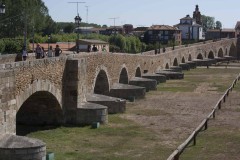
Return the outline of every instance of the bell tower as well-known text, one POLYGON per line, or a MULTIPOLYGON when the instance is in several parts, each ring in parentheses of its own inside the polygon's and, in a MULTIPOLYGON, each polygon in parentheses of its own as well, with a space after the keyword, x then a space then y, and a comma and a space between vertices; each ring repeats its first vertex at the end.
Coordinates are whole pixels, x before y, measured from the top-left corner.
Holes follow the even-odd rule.
POLYGON ((197 4, 195 10, 193 13, 193 19, 195 19, 197 24, 202 25, 201 11, 200 13, 199 8, 197 4))

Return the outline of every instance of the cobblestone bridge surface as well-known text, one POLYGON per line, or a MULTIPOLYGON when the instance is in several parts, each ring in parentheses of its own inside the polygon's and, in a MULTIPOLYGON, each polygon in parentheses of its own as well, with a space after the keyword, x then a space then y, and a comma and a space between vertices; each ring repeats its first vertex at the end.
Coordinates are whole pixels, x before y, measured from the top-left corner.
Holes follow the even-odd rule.
MULTIPOLYGON (((96 93, 100 94, 109 95, 116 84, 123 83, 126 87, 133 78, 138 77, 142 77, 144 73, 152 74, 162 69, 168 69, 175 65, 175 67, 190 62, 212 62, 212 60, 218 61, 220 59, 229 60, 229 57, 237 57, 236 39, 225 39, 221 41, 200 43, 192 45, 175 47, 175 51, 168 47, 165 53, 155 55, 154 51, 147 52, 140 54, 110 53, 87 53, 63 55, 61 57, 35 60, 34 55, 30 55, 27 62, 19 61, 19 56, 13 55, 6 55, 0 56, 0 83, 1 87, 0 94, 0 135, 11 134, 16 134, 16 123, 25 124, 36 124, 40 125, 49 124, 90 124, 96 120, 107 124, 107 107, 100 105, 92 105, 87 102, 87 94, 92 94, 96 93), (40 109, 42 114, 38 114, 36 108, 40 109)), ((144 87, 140 86, 139 90, 144 94, 144 87)), ((42 143, 39 143, 39 148, 43 147, 42 143)), ((45 153, 40 149, 38 153, 45 153)), ((16 139, 9 136, 9 139, 16 139)), ((120 93, 123 95, 128 93, 120 93)))

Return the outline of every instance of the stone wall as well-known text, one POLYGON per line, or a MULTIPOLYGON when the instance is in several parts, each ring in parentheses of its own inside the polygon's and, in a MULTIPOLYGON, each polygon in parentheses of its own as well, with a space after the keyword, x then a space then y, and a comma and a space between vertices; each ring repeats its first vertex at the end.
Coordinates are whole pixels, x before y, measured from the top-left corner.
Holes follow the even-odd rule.
POLYGON ((0 72, 0 115, 0 135, 4 133, 15 133, 15 124, 16 106, 16 98, 14 92, 15 94, 15 78, 13 70, 3 70, 1 71, 0 72))

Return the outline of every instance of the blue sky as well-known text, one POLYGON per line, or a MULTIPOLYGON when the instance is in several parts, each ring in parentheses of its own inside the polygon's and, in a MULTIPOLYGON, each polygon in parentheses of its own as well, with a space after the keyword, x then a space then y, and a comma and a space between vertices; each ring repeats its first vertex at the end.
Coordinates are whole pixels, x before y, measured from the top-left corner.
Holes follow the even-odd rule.
MULTIPOLYGON (((95 23, 102 25, 105 24, 109 25, 113 25, 114 21, 108 18, 118 17, 115 22, 117 24, 115 25, 132 24, 136 27, 141 26, 145 26, 147 27, 153 24, 160 24, 173 25, 179 23, 179 19, 185 17, 188 13, 192 18, 193 11, 195 10, 195 6, 197 3, 202 14, 209 16, 215 17, 215 20, 218 20, 222 22, 224 28, 234 28, 237 21, 240 21, 240 0, 79 0, 78 2, 85 2, 84 4, 79 4, 79 15, 83 18, 82 22, 86 22, 87 16, 87 10, 86 6, 89 6, 88 17, 88 22, 95 23)), ((58 22, 74 22, 74 18, 77 14, 77 5, 67 2, 77 2, 76 0, 42 0, 49 9, 49 13, 53 19, 58 22)))

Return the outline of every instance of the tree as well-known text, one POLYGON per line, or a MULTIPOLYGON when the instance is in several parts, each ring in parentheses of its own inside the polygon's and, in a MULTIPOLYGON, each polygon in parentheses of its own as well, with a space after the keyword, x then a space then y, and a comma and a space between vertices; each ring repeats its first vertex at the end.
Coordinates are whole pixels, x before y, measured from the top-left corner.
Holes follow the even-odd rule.
POLYGON ((203 31, 205 32, 209 29, 213 29, 215 26, 215 18, 213 17, 202 15, 202 21, 203 31))
POLYGON ((222 23, 220 21, 216 21, 216 27, 214 28, 218 29, 222 29, 222 23))
POLYGON ((41 32, 44 30, 50 30, 56 32, 56 27, 55 23, 49 15, 48 12, 48 8, 47 8, 42 0, 5 0, 4 2, 6 6, 6 13, 0 16, 0 20, 1 24, 0 25, 1 29, 0 31, 1 37, 10 37, 14 38, 18 36, 22 36, 24 32, 24 29, 27 29, 28 36, 29 34, 30 36, 34 26, 35 33, 36 32, 41 32))

